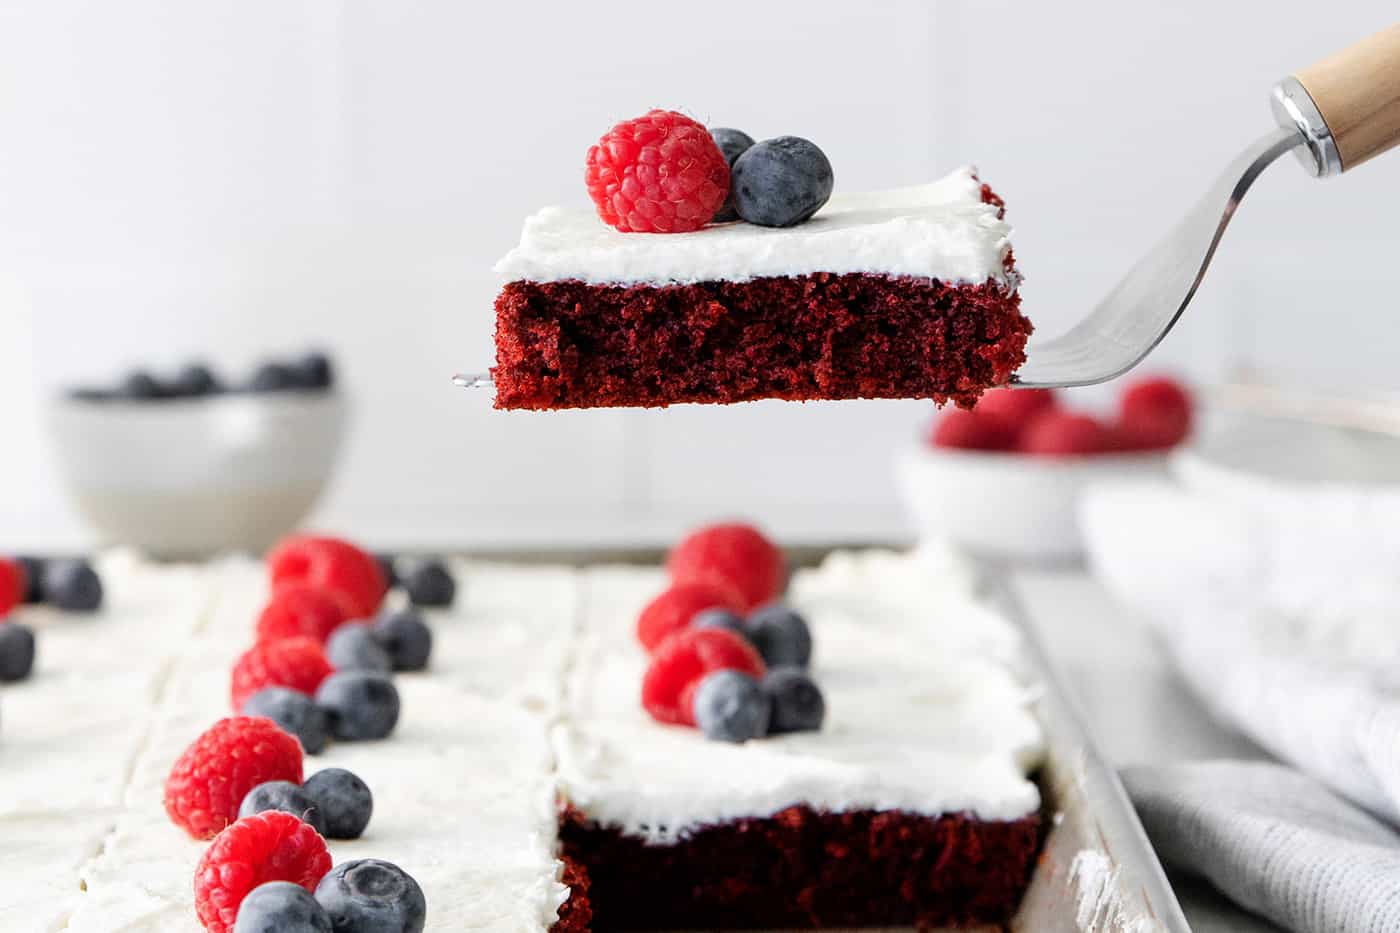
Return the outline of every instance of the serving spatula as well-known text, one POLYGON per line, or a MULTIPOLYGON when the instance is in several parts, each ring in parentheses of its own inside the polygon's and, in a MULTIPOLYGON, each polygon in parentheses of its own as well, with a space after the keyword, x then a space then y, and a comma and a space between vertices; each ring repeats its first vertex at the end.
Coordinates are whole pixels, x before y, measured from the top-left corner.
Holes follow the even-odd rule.
MULTIPOLYGON (((1025 387, 1067 387, 1104 383, 1134 368, 1160 343, 1179 319, 1200 286, 1226 228, 1247 191, 1262 172, 1282 155, 1293 150, 1306 170, 1318 178, 1339 175, 1400 143, 1400 27, 1399 23, 1283 79, 1272 90, 1272 104, 1278 127, 1246 149, 1234 160, 1194 209, 1133 267, 1087 317, 1059 336, 1029 344, 1026 360, 1010 384, 1025 387)), ((454 376, 454 383, 472 389, 492 386, 490 374, 454 376)))

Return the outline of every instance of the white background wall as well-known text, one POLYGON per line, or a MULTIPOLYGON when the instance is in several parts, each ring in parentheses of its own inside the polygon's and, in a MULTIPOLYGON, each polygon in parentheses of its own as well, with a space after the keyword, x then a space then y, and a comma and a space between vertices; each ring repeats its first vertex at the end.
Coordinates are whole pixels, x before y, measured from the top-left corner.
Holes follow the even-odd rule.
MULTIPOLYGON (((450 373, 491 363, 493 261, 514 242, 523 216, 544 203, 580 200, 583 150, 615 120, 661 105, 764 136, 796 132, 823 145, 845 189, 914 183, 972 160, 1009 201, 1029 316, 1050 333, 1083 312, 1243 146, 1272 125, 1266 95, 1275 78, 1394 20, 1394 4, 1374 0, 1332 5, 1321 18, 1303 3, 1055 4, 902 0, 584 4, 428 2, 0 0, 0 494, 0 538, 81 534, 52 475, 36 408, 57 386, 142 363, 166 367, 198 355, 224 367, 249 367, 261 354, 321 344, 335 351, 358 411, 345 463, 317 521, 388 544, 418 541, 577 543, 631 537, 664 538, 694 516, 747 512, 798 538, 896 534, 902 527, 888 479, 889 452, 918 429, 926 404, 869 402, 532 415, 502 414, 446 383, 450 373)), ((1400 154, 1321 184, 1287 161, 1269 172, 1249 199, 1202 294, 1157 364, 1208 378, 1245 363, 1303 380, 1400 388, 1392 358, 1400 344, 1400 241, 1390 212, 1400 199, 1400 154)))

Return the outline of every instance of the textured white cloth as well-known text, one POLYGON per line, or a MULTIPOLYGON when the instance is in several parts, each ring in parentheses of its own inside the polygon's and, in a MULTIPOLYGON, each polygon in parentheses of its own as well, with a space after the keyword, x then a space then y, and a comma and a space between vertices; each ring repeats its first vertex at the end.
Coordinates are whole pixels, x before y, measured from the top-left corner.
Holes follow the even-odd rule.
POLYGON ((1221 763, 1129 772, 1129 788, 1165 858, 1208 879, 1235 901, 1299 932, 1400 930, 1400 842, 1383 824, 1328 793, 1326 786, 1391 826, 1400 825, 1400 494, 1320 486, 1308 491, 1262 486, 1244 495, 1212 495, 1158 483, 1104 487, 1088 493, 1081 514, 1092 566, 1102 581, 1127 602, 1145 610, 1187 682, 1213 713, 1316 781, 1282 767, 1221 763))

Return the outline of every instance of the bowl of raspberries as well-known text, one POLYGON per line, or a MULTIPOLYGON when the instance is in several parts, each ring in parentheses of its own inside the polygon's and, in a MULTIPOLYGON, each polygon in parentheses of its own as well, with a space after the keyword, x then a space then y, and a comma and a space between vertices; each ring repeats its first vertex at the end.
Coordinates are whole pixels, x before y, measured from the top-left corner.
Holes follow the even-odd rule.
POLYGON ((1070 404, 1064 393, 1041 389, 998 389, 987 392, 972 409, 948 408, 935 417, 921 441, 900 454, 896 471, 899 490, 921 538, 950 540, 975 553, 1007 558, 1052 561, 1074 560, 1083 552, 1076 509, 1084 487, 1108 479, 1164 476, 1170 452, 1190 441, 1195 420, 1195 403, 1187 386, 1173 378, 1158 376, 1127 382, 1119 393, 1114 410, 1107 417, 1070 404))
POLYGON ((46 413, 57 469, 70 498, 104 544, 133 546, 157 558, 195 559, 230 550, 261 551, 298 525, 311 509, 333 473, 347 421, 347 401, 337 389, 331 359, 315 352, 292 358, 267 360, 247 373, 229 378, 195 362, 167 373, 137 369, 109 385, 74 387, 54 398, 46 413))

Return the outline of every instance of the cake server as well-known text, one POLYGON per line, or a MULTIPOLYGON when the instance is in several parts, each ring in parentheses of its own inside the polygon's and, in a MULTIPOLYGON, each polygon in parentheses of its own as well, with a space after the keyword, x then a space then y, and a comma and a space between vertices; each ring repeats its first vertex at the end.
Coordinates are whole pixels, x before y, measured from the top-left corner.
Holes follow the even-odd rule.
MULTIPOLYGON (((1030 342, 1026 361, 1010 383, 1022 387, 1068 387, 1103 383, 1123 374, 1141 362, 1171 330, 1199 288, 1225 230, 1243 198, 1257 177, 1279 157, 1292 150, 1308 172, 1319 179, 1341 174, 1400 143, 1400 25, 1395 25, 1283 79, 1272 90, 1272 106, 1279 127, 1242 151, 1189 214, 1150 250, 1085 318, 1058 337, 1030 342)), ((470 388, 489 388, 494 384, 489 374, 455 375, 454 384, 470 388)))
POLYGON ((1012 385, 1031 387, 1083 386, 1108 381, 1135 367, 1162 341, 1195 295, 1226 228, 1244 196, 1257 177, 1283 154, 1293 150, 1308 173, 1321 179, 1345 172, 1400 143, 1400 24, 1380 32, 1280 81, 1273 89, 1272 102, 1278 128, 1251 145, 1235 159, 1195 208, 1131 269, 1088 316, 1060 336, 1028 345, 1026 362, 1012 379, 1012 385))

